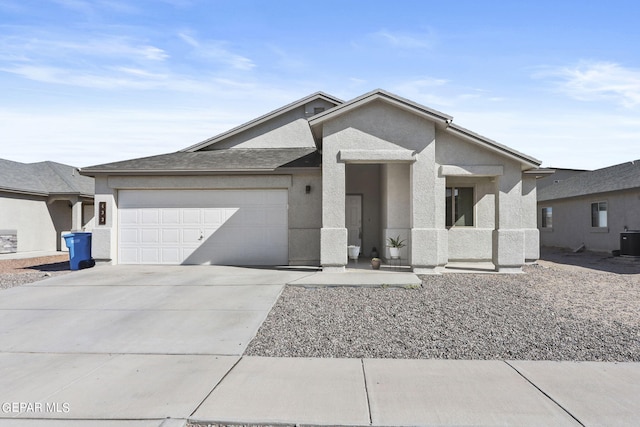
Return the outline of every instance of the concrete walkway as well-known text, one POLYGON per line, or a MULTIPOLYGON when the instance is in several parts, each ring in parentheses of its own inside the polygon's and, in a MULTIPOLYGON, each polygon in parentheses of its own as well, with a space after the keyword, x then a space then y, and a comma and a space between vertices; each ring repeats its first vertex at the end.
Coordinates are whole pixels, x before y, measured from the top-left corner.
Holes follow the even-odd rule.
POLYGON ((310 425, 397 426, 636 426, 640 415, 640 363, 493 361, 280 358, 165 355, 52 355, 17 353, 1 358, 3 375, 0 381, 3 405, 0 426, 182 426, 189 420, 205 424, 211 423, 310 425), (33 404, 21 413, 11 411, 14 404, 33 404))
POLYGON ((356 359, 266 358, 241 356, 286 283, 313 282, 324 274, 229 267, 181 266, 103 266, 0 291, 0 427, 107 427, 178 427, 190 420, 212 422, 379 426, 397 425, 454 426, 466 425, 509 426, 635 426, 640 418, 640 363, 626 363, 356 359))

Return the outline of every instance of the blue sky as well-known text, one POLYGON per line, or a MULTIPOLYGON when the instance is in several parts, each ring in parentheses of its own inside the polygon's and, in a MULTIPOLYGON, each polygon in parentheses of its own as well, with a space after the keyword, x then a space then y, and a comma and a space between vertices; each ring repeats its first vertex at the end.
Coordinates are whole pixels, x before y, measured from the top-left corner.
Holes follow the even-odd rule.
POLYGON ((401 1, 324 1, 86 0, 0 0, 0 158, 26 162, 50 160, 81 166, 177 151, 319 90, 347 100, 379 87, 453 116, 457 124, 544 161, 543 166, 594 169, 640 158, 640 27, 637 23, 640 6, 634 1, 401 1))

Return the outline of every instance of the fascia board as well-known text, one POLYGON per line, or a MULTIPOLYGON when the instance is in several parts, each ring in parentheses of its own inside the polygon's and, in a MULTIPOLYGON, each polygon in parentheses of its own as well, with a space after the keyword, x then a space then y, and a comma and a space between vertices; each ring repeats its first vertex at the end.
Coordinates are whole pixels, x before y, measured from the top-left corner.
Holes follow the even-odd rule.
POLYGON ((212 173, 218 174, 221 173, 257 173, 272 172, 276 169, 268 168, 263 169, 200 169, 202 170, 194 169, 158 170, 141 170, 137 169, 127 170, 100 170, 82 171, 81 173, 87 176, 106 175, 127 175, 131 176, 148 175, 200 175, 212 173))
POLYGON ((35 196, 41 196, 45 197, 49 195, 49 193, 47 192, 40 192, 36 191, 24 190, 16 188, 6 187, 0 187, 0 192, 5 192, 19 194, 35 196))

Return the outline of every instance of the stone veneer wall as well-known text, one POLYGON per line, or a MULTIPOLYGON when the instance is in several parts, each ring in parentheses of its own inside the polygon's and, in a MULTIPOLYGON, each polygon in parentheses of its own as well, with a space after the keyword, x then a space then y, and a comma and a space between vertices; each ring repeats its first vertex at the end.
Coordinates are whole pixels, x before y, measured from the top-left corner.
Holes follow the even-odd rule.
POLYGON ((0 253, 17 253, 17 230, 0 230, 0 253))

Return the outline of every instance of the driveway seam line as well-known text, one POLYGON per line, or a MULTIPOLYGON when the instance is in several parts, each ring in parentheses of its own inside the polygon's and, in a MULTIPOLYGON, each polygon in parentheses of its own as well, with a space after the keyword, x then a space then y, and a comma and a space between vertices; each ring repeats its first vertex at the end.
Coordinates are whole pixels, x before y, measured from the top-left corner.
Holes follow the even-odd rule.
POLYGON ((364 363, 364 359, 360 358, 362 370, 364 385, 366 399, 368 412, 369 422, 369 426, 373 425, 372 418, 371 407, 367 382, 366 373, 364 363))
POLYGON ((567 409, 563 406, 549 394, 542 390, 542 388, 537 385, 506 360, 503 360, 504 363, 515 371, 519 375, 535 388, 563 411, 567 414, 578 423, 581 427, 587 427, 582 422, 567 409))
POLYGON ((240 356, 238 359, 231 367, 213 387, 209 393, 205 396, 192 412, 187 419, 191 419, 198 410, 211 395, 231 372, 243 358, 245 356, 240 356))

